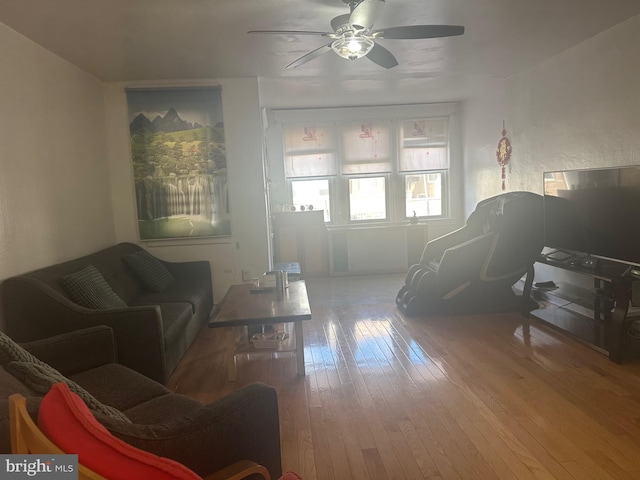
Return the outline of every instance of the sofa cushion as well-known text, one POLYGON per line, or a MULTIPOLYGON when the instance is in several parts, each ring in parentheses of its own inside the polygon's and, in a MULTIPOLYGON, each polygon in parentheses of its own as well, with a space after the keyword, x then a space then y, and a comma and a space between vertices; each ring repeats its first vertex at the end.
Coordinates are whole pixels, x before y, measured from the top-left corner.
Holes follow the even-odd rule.
POLYGON ((167 458, 157 456, 129 445, 110 434, 93 416, 79 397, 71 392, 65 384, 56 384, 42 400, 38 416, 38 426, 55 444, 65 452, 78 454, 79 462, 99 474, 113 480, 129 480, 135 478, 161 480, 197 480, 201 478, 183 465, 167 458))
POLYGON ((12 393, 18 393, 26 397, 39 396, 35 391, 31 389, 8 371, 7 371, 5 367, 0 367, 0 399, 7 399, 12 393))
POLYGON ((166 396, 171 391, 163 385, 131 369, 119 364, 111 363, 81 372, 68 377, 91 393, 97 400, 105 402, 121 411, 125 412, 129 409, 157 397, 166 396))
POLYGON ((71 300, 82 306, 92 309, 101 310, 123 308, 127 308, 127 304, 116 294, 98 270, 92 265, 88 265, 78 271, 60 278, 60 282, 63 288, 71 300))
POLYGON ((294 472, 288 471, 290 472, 286 472, 277 480, 303 480, 301 477, 294 472))
MULTIPOLYGON (((33 392, 41 395, 47 393, 53 383, 66 382, 73 391, 83 399, 91 409, 98 411, 107 416, 123 421, 130 422, 126 415, 114 408, 103 404, 97 400, 88 392, 74 382, 65 377, 58 371, 49 365, 43 362, 28 352, 6 335, 0 331, 0 362, 6 371, 31 391, 23 392, 17 389, 9 393, 20 393, 29 394, 33 392)), ((6 377, 2 376, 4 384, 6 377)))
POLYGON ((128 265, 143 284, 151 290, 157 292, 162 292, 169 286, 175 282, 174 278, 165 266, 155 257, 145 250, 140 251, 123 256, 124 262, 128 265))
POLYGON ((157 305, 161 303, 176 303, 187 302, 191 305, 193 314, 210 306, 210 299, 212 295, 210 282, 203 282, 200 278, 194 277, 185 277, 171 285, 161 293, 146 291, 142 292, 132 301, 132 305, 157 305))
POLYGON ((100 402, 88 392, 76 383, 68 379, 47 364, 42 363, 22 362, 12 361, 5 366, 6 370, 24 383, 27 387, 40 394, 46 394, 55 383, 64 383, 86 403, 89 408, 102 414, 116 419, 122 421, 130 422, 126 415, 111 406, 105 405, 100 402))

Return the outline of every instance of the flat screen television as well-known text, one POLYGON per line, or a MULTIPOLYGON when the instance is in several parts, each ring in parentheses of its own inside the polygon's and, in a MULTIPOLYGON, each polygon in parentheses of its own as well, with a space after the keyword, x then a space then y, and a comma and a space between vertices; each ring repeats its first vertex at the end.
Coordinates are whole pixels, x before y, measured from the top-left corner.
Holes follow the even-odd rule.
POLYGON ((640 165, 611 168, 553 171, 544 173, 544 232, 545 246, 554 248, 562 252, 587 255, 640 266, 640 165))

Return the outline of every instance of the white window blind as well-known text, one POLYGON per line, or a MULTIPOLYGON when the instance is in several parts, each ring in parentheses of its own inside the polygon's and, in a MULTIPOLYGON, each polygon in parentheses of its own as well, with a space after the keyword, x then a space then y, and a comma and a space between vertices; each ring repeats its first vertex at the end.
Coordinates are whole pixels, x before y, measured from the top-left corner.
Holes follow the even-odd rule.
POLYGON ((336 174, 336 158, 335 151, 336 147, 334 126, 317 126, 307 125, 305 126, 285 126, 283 132, 285 163, 285 172, 287 177, 294 178, 313 176, 328 176, 336 174))
POLYGON ((390 138, 391 124, 378 122, 359 122, 340 125, 342 135, 342 174, 361 174, 390 172, 392 168, 390 138))
POLYGON ((398 170, 404 172, 447 169, 449 165, 448 144, 449 144, 448 121, 445 117, 419 120, 410 120, 401 122, 400 135, 400 153, 398 170))

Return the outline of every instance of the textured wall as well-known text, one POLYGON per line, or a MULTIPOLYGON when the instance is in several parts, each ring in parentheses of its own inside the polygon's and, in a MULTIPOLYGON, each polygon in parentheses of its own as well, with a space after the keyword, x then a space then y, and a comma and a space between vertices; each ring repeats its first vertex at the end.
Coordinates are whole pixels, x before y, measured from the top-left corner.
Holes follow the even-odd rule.
POLYGON ((115 237, 106 152, 104 115, 101 84, 97 80, 0 23, 0 104, 2 108, 0 119, 0 280, 21 273, 87 253, 113 243, 115 237))
MULTIPOLYGON (((466 164, 466 208, 468 214, 478 200, 500 193, 499 169, 495 156, 495 148, 500 137, 501 115, 504 119, 514 149, 507 176, 507 190, 526 190, 542 193, 542 173, 549 170, 640 164, 640 58, 636 50, 640 44, 640 16, 637 16, 568 50, 519 75, 506 79, 503 97, 500 89, 488 90, 486 98, 477 97, 466 104, 465 114, 467 133, 465 144, 466 164), (493 125, 492 132, 487 132, 486 125, 473 121, 472 117, 489 119, 493 125)), ((536 281, 567 281, 590 288, 591 278, 537 264, 536 281)))
MULTIPOLYGON (((542 192, 542 172, 550 170, 636 164, 640 163, 640 60, 637 50, 640 40, 640 16, 637 16, 564 52, 523 73, 507 79, 505 83, 503 116, 513 147, 513 153, 507 176, 507 189, 542 192)), ((465 115, 483 116, 482 109, 494 124, 492 135, 486 143, 481 140, 477 128, 465 146, 467 154, 481 151, 485 154, 469 157, 467 164, 467 209, 481 199, 500 193, 499 170, 495 155, 495 148, 500 136, 500 91, 487 93, 491 101, 476 100, 476 104, 467 105, 465 115)), ((486 127, 479 125, 478 129, 486 132, 486 127)), ((473 131, 473 125, 467 124, 473 131)))

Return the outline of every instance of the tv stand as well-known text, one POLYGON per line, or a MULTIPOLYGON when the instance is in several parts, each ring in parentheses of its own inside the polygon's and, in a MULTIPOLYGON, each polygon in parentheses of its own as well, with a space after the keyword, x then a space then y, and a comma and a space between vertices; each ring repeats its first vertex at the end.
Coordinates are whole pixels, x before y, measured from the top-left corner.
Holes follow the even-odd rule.
POLYGON ((539 289, 545 307, 530 311, 530 315, 569 333, 582 342, 608 355, 611 360, 620 364, 624 355, 624 338, 630 322, 627 315, 630 302, 633 277, 628 276, 628 266, 618 263, 587 256, 559 255, 556 251, 539 255, 537 262, 591 277, 594 288, 588 289, 567 283, 558 282, 558 289, 539 289))

